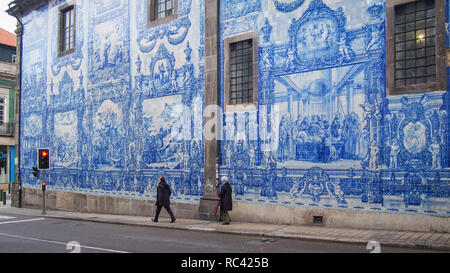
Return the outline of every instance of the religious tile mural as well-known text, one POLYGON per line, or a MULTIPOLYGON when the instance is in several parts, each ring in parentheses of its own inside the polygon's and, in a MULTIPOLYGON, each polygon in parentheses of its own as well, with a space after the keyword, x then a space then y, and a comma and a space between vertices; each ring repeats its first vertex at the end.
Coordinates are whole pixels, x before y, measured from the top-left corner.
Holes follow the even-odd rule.
POLYGON ((25 17, 24 57, 26 61, 23 94, 22 122, 21 144, 21 178, 25 187, 38 187, 39 183, 32 175, 32 167, 36 165, 36 147, 49 147, 51 152, 51 170, 46 172, 47 186, 52 190, 146 199, 155 199, 158 176, 164 175, 173 190, 173 201, 178 202, 197 202, 203 191, 203 127, 204 39, 204 2, 199 0, 178 0, 178 19, 151 28, 147 27, 147 1, 127 0, 76 1, 76 39, 74 52, 58 58, 58 8, 70 2, 62 0, 50 2, 25 17))
POLYGON ((33 148, 41 146, 41 141, 47 128, 46 115, 42 110, 46 108, 48 104, 46 93, 48 76, 47 73, 47 54, 46 50, 48 36, 46 30, 48 26, 48 12, 45 6, 31 12, 27 17, 23 18, 23 43, 26 44, 26 53, 24 52, 22 60, 23 60, 22 67, 25 68, 22 72, 22 90, 21 95, 22 105, 27 101, 33 103, 28 103, 26 107, 21 107, 21 112, 20 135, 21 141, 20 154, 21 162, 31 162, 37 160, 37 151, 33 148), (32 58, 27 56, 33 56, 32 58))
MULTIPOLYGON (((236 201, 310 207, 449 215, 449 180, 448 121, 449 101, 448 90, 401 96, 387 96, 385 85, 385 2, 381 0, 220 0, 220 104, 224 106, 224 39, 245 33, 258 32, 258 100, 256 109, 224 113, 219 172, 230 177, 236 201)), ((51 148, 51 169, 46 174, 49 189, 53 190, 155 200, 157 177, 164 174, 172 189, 174 202, 198 203, 204 191, 204 156, 203 127, 205 64, 205 0, 178 0, 178 18, 153 27, 147 27, 148 6, 146 0, 76 0, 76 39, 74 53, 57 57, 58 9, 71 1, 53 0, 24 17, 24 35, 20 175, 24 186, 38 188, 39 184, 32 174, 32 167, 36 165, 36 147, 51 148)))
MULTIPOLYGON (((258 32, 258 110, 226 112, 223 120, 224 138, 221 144, 220 174, 229 176, 236 200, 297 206, 449 215, 448 117, 448 94, 445 90, 422 94, 403 96, 386 96, 385 77, 385 2, 381 1, 274 0, 260 1, 229 0, 221 2, 221 40, 248 32, 258 32), (256 139, 250 126, 257 122, 256 139)), ((225 60, 221 43, 221 64, 223 73, 225 60)), ((222 95, 224 91, 224 78, 221 77, 222 95)))

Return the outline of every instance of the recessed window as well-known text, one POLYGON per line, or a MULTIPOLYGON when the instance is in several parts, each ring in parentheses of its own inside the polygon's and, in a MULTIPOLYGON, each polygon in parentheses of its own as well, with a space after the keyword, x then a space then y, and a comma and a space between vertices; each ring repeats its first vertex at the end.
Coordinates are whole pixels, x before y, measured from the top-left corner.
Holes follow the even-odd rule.
POLYGON ((395 70, 395 86, 397 87, 414 84, 422 84, 436 81, 436 28, 435 5, 434 0, 423 0, 397 6, 395 8, 395 55, 396 59, 395 70))
POLYGON ((386 85, 388 95, 410 94, 446 90, 445 59, 445 17, 444 0, 388 0, 386 3, 386 77, 386 85))
POLYGON ((230 104, 237 104, 248 103, 253 101, 253 73, 252 69, 253 57, 253 53, 252 40, 250 39, 230 44, 230 54, 231 52, 230 61, 230 104))
POLYGON ((258 32, 252 32, 225 38, 224 42, 224 111, 237 111, 253 109, 257 107, 258 101, 258 32))
POLYGON ((59 56, 64 55, 73 52, 75 48, 75 5, 70 5, 60 9, 60 17, 59 34, 60 32, 59 41, 59 56))
POLYGON ((149 27, 165 23, 177 18, 178 4, 178 0, 149 0, 148 23, 149 27))
POLYGON ((0 98, 0 124, 3 124, 5 121, 5 98, 1 97, 0 98))
POLYGON ((155 19, 161 19, 169 16, 173 14, 174 14, 174 9, 173 0, 158 0, 154 2, 156 6, 154 10, 155 14, 155 19))

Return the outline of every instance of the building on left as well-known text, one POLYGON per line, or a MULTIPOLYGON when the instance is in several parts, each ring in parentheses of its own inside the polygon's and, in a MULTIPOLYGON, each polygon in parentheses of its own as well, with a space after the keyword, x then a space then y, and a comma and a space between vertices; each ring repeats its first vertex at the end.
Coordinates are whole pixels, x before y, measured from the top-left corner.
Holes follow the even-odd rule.
POLYGON ((10 191, 10 185, 15 179, 15 139, 15 98, 16 76, 17 67, 16 62, 16 51, 17 39, 16 35, 0 28, 0 188, 4 191, 10 191))

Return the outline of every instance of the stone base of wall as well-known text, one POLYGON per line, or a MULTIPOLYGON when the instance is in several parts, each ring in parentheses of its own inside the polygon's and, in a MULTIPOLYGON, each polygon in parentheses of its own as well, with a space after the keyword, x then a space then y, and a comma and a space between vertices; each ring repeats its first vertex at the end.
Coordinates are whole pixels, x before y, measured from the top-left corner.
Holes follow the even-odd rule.
POLYGON ((417 214, 392 213, 355 210, 347 210, 308 208, 267 204, 258 204, 239 202, 233 202, 233 210, 229 213, 231 220, 251 222, 263 222, 276 224, 297 225, 306 225, 341 228, 369 229, 428 232, 443 232, 450 233, 450 217, 417 214), (314 216, 322 216, 322 224, 316 224, 313 220, 314 216))
POLYGON ((219 199, 218 197, 201 197, 200 202, 199 213, 199 217, 202 221, 203 220, 213 221, 217 219, 217 215, 219 215, 219 211, 218 210, 216 214, 216 210, 219 199))
MULTIPOLYGON (((156 209, 155 200, 147 200, 120 198, 116 197, 93 195, 56 191, 52 191, 46 190, 46 210, 56 210, 73 211, 91 213, 116 214, 154 217, 156 209)), ((199 219, 198 205, 194 204, 177 203, 171 202, 171 208, 177 218, 199 219)), ((23 207, 28 208, 42 209, 42 190, 38 189, 24 188, 23 193, 23 207)), ((161 211, 160 217, 170 218, 164 207, 161 211)))
MULTIPOLYGON (((294 225, 311 225, 327 227, 373 229, 430 232, 443 232, 450 233, 450 217, 414 214, 376 212, 369 211, 308 208, 267 204, 258 204, 234 201, 230 216, 231 220, 259 223, 294 225), (319 224, 313 222, 313 216, 321 216, 323 223, 319 224)), ((46 210, 61 210, 97 213, 144 216, 153 217, 155 213, 155 201, 91 195, 46 190, 46 210)), ((170 205, 177 218, 215 220, 210 217, 199 217, 207 216, 198 204, 174 203, 170 205)), ((23 207, 42 209, 42 191, 39 189, 23 188, 23 207)), ((208 213, 217 203, 216 199, 208 200, 208 213)), ((162 208, 161 217, 170 218, 166 211, 162 208)))
POLYGON ((10 197, 11 201, 11 206, 14 207, 19 207, 20 205, 20 194, 19 190, 20 186, 18 182, 15 182, 11 184, 11 193, 10 197))

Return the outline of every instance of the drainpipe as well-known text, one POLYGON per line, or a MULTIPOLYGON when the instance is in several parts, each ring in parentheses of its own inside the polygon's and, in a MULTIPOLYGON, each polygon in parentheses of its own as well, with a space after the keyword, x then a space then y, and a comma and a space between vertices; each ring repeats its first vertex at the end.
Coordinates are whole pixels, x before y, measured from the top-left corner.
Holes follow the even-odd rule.
MULTIPOLYGON (((14 10, 16 7, 20 10, 20 5, 17 4, 15 0, 14 2, 9 3, 8 7, 9 7, 8 13, 16 18, 20 25, 20 38, 19 68, 19 75, 18 79, 19 83, 19 92, 18 92, 15 100, 16 104, 16 111, 18 115, 16 135, 16 145, 19 149, 15 149, 15 154, 18 158, 18 164, 17 168, 15 168, 17 175, 14 173, 15 177, 19 183, 18 206, 20 208, 22 208, 22 182, 20 176, 20 158, 21 160, 20 151, 20 139, 21 117, 21 101, 22 79, 22 72, 23 40, 23 23, 19 18, 14 10)), ((17 35, 17 29, 16 32, 17 35)))
MULTIPOLYGON (((221 107, 220 106, 220 79, 224 76, 220 74, 220 50, 221 50, 220 46, 221 34, 220 29, 221 22, 220 11, 220 0, 217 0, 217 55, 217 84, 217 106, 221 107)), ((216 168, 218 180, 216 182, 216 187, 219 188, 220 180, 220 170, 221 158, 220 160, 221 152, 221 142, 223 131, 219 129, 221 129, 223 125, 223 119, 224 111, 222 111, 222 116, 217 118, 220 123, 215 130, 219 130, 219 133, 215 135, 220 138, 216 140, 217 152, 216 158, 217 170, 216 168)), ((219 115, 219 113, 216 114, 219 115)))

